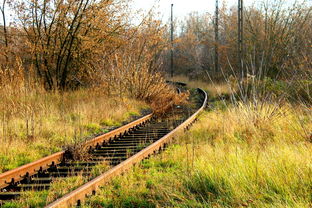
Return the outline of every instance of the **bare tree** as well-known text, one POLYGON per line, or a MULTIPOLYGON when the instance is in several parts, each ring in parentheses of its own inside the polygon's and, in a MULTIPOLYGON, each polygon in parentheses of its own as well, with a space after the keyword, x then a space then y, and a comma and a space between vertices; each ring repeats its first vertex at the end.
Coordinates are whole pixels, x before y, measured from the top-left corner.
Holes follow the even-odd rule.
POLYGON ((32 56, 32 62, 37 73, 40 78, 45 84, 46 89, 63 89, 76 82, 81 83, 81 79, 88 76, 92 76, 92 67, 99 52, 102 53, 105 47, 111 49, 110 45, 116 45, 115 41, 119 38, 119 34, 124 28, 122 20, 123 18, 122 14, 123 6, 120 2, 114 1, 80 0, 58 0, 54 1, 44 0, 21 1, 21 0, 16 2, 14 7, 22 28, 30 46, 28 49, 32 56))
POLYGON ((2 15, 3 25, 4 36, 5 46, 8 47, 8 37, 7 30, 6 21, 5 8, 6 4, 6 0, 2 0, 2 5, 0 5, 0 11, 2 15))

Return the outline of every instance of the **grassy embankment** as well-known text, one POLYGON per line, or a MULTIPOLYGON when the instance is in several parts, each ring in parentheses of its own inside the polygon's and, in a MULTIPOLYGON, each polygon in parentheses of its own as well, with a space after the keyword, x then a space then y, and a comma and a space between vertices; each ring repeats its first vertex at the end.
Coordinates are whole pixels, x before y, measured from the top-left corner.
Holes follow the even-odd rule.
POLYGON ((106 132, 108 128, 120 125, 134 115, 138 115, 143 108, 147 108, 147 104, 131 99, 105 96, 105 94, 102 90, 86 89, 77 91, 60 93, 54 92, 49 93, 39 90, 32 90, 28 91, 21 87, 17 89, 1 89, 0 102, 0 167, 0 173, 33 161, 42 157, 61 150, 65 146, 80 142, 86 137, 95 134, 106 132))
MULTIPOLYGON (((266 103, 262 105, 246 104, 225 106, 216 103, 214 108, 203 113, 199 120, 187 134, 180 136, 176 144, 172 146, 163 153, 143 162, 125 175, 115 178, 111 184, 102 188, 98 194, 90 198, 84 207, 260 207, 312 207, 312 142, 308 131, 312 129, 312 115, 310 109, 295 107, 287 103, 280 105, 266 103)), ((221 86, 217 88, 203 85, 202 88, 221 89, 219 93, 226 88, 221 86)))
MULTIPOLYGON (((281 105, 272 104, 256 105, 252 104, 230 105, 226 106, 223 102, 217 101, 210 106, 214 106, 201 115, 200 119, 187 134, 180 136, 174 145, 170 146, 166 151, 142 163, 123 176, 116 177, 112 183, 102 188, 97 195, 90 197, 84 207, 248 207, 311 207, 312 201, 312 153, 312 146, 308 131, 312 128, 312 118, 311 111, 305 108, 292 106, 288 102, 281 105)), ((83 183, 85 179, 79 176, 54 183, 49 191, 35 192, 26 192, 27 200, 8 203, 5 207, 41 207, 83 183)), ((229 92, 225 85, 220 86, 206 85, 202 83, 200 87, 214 91, 212 94, 216 95, 229 92)), ((103 169, 108 168, 105 164, 98 168, 103 169)))

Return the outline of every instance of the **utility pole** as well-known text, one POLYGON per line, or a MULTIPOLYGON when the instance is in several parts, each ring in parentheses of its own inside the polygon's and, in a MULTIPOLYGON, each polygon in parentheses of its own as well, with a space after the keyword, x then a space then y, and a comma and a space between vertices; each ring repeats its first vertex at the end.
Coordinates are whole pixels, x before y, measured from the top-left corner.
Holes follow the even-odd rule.
POLYGON ((241 78, 245 77, 244 76, 244 73, 243 68, 244 70, 243 63, 243 57, 244 53, 243 42, 243 0, 238 0, 238 61, 239 69, 241 74, 241 78))
POLYGON ((218 0, 216 0, 216 4, 215 17, 215 72, 219 72, 219 55, 218 51, 219 39, 219 13, 218 0))
POLYGON ((171 78, 173 78, 174 70, 173 55, 173 29, 174 31, 173 24, 173 4, 171 4, 171 68, 170 66, 171 72, 171 78))

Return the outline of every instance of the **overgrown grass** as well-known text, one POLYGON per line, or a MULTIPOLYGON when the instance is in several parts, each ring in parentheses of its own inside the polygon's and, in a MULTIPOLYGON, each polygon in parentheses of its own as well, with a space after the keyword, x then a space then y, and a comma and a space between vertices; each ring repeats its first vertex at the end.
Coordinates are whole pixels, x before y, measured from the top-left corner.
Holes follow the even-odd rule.
POLYGON ((197 79, 191 80, 188 77, 184 76, 175 76, 173 79, 173 81, 187 83, 188 87, 193 88, 201 88, 207 91, 207 93, 208 91, 210 96, 215 97, 227 94, 230 94, 235 92, 235 88, 234 90, 231 85, 226 82, 220 83, 214 83, 202 81, 197 79))
POLYGON ((5 208, 12 208, 39 207, 43 207, 77 188, 92 179, 106 171, 111 167, 105 161, 93 167, 91 171, 91 175, 88 177, 80 175, 76 176, 73 176, 65 178, 55 178, 49 190, 37 191, 31 191, 33 190, 22 192, 22 196, 20 199, 10 202, 5 203, 3 206, 5 208))
POLYGON ((91 135, 101 133, 107 132, 110 127, 115 126, 119 126, 124 122, 128 120, 134 115, 138 115, 143 108, 147 108, 147 104, 132 99, 106 96, 104 92, 98 89, 86 89, 75 91, 59 93, 57 92, 49 92, 38 90, 31 90, 27 91, 23 86, 15 89, 0 88, 0 144, 0 173, 30 162, 60 150, 65 146, 80 142, 85 138, 91 135))
POLYGON ((180 136, 177 143, 161 154, 143 162, 140 166, 134 168, 124 176, 116 177, 110 185, 102 188, 99 194, 90 198, 84 207, 260 207, 312 207, 312 142, 306 132, 312 129, 311 111, 294 107, 287 104, 280 106, 272 104, 255 105, 246 105, 230 106, 226 109, 216 109, 210 112, 205 112, 201 117, 199 122, 187 134, 180 136))
POLYGON ((39 191, 26 191, 22 193, 22 196, 20 200, 16 200, 11 202, 8 202, 3 205, 4 208, 8 208, 37 207, 43 207, 49 203, 50 202, 52 202, 57 199, 69 192, 82 185, 86 182, 86 179, 82 176, 75 176, 71 177, 65 178, 61 180, 56 180, 52 185, 49 190, 39 191))

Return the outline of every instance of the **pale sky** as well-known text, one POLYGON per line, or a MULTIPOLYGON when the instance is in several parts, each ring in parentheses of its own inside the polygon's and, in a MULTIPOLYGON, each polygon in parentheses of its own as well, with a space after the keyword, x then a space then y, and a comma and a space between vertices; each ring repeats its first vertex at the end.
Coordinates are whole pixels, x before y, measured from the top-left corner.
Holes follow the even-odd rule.
MULTIPOLYGON (((208 13, 213 13, 215 9, 215 4, 216 0, 133 0, 134 2, 134 7, 137 8, 145 10, 149 10, 153 5, 158 5, 157 7, 157 11, 159 11, 163 17, 164 21, 165 20, 169 19, 170 15, 170 12, 171 4, 175 4, 173 9, 175 18, 182 18, 186 15, 190 13, 195 11, 201 13, 210 12, 208 13)), ((228 6, 232 6, 237 5, 238 0, 225 0, 226 1, 228 6)), ((255 2, 257 1, 254 0, 244 0, 244 6, 246 6, 250 5, 255 2)), ((223 1, 223 0, 219 0, 219 5, 220 7, 223 1)))
MULTIPOLYGON (((169 20, 170 16, 170 9, 172 2, 174 5, 173 11, 175 18, 181 19, 182 21, 183 17, 191 12, 196 11, 200 13, 204 13, 206 12, 213 13, 215 9, 215 4, 216 0, 133 0, 134 2, 134 8, 140 8, 138 9, 148 10, 154 5, 158 5, 158 10, 164 21, 165 21, 169 20)), ((228 7, 228 8, 232 6, 237 6, 237 4, 238 0, 219 0, 219 5, 221 6, 223 1, 225 1, 228 7)), ((250 6, 250 5, 259 3, 263 0, 244 0, 244 6, 250 6)), ((289 3, 290 6, 295 0, 283 0, 288 3, 289 3)), ((312 0, 308 1, 312 2, 312 0)))
MULTIPOLYGON (((174 17, 180 19, 178 20, 183 20, 184 16, 190 13, 195 11, 201 13, 208 12, 212 14, 214 12, 216 0, 132 0, 132 4, 133 8, 137 9, 141 9, 147 11, 154 6, 156 6, 159 13, 159 18, 166 22, 170 19, 170 9, 172 2, 174 5, 174 17)), ((227 2, 226 3, 228 7, 234 6, 238 6, 237 5, 238 0, 219 0, 219 5, 221 6, 223 2, 227 2)), ((253 4, 257 4, 263 0, 244 0, 244 6, 249 6, 253 4)), ((290 4, 296 0, 283 0, 290 4)), ((312 6, 312 0, 308 0, 312 6)), ((2 19, 0 16, 0 24, 2 23, 2 19)), ((9 22, 11 17, 7 17, 9 22)), ((7 11, 7 14, 10 14, 10 11, 7 11)), ((303 0, 298 0, 301 1, 303 0)))

